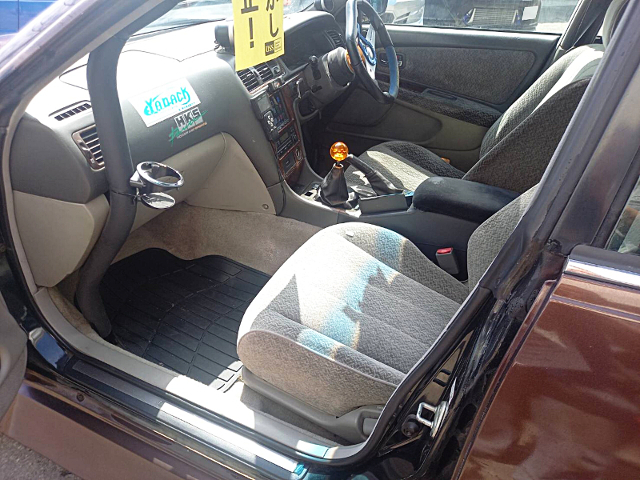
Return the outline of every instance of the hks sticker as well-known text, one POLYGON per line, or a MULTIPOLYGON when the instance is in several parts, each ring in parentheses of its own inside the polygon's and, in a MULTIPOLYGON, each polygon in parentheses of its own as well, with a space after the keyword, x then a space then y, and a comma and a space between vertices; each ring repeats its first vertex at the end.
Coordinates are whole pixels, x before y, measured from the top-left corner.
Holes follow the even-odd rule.
POLYGON ((174 140, 182 138, 190 133, 207 125, 203 118, 207 111, 200 111, 199 107, 196 107, 173 118, 174 119, 176 126, 172 128, 168 139, 173 147, 174 140))

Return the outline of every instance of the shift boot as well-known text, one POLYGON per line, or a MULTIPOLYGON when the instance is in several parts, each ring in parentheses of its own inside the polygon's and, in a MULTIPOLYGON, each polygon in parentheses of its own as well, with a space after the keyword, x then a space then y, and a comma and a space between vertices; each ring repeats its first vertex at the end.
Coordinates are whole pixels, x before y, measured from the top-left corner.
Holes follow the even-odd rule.
POLYGON ((344 173, 344 168, 340 163, 336 162, 329 173, 325 176, 320 185, 320 196, 323 202, 328 205, 334 207, 340 206, 349 200, 349 194, 344 173))

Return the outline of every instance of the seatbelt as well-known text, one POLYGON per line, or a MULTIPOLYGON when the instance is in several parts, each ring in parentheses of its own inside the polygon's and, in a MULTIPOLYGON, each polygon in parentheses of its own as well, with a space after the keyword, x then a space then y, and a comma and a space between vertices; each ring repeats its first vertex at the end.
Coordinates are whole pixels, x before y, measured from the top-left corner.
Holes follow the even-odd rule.
POLYGON ((608 0, 584 0, 578 4, 574 11, 567 28, 562 36, 554 53, 550 58, 545 70, 551 65, 571 50, 580 46, 594 43, 598 33, 602 25, 606 11, 610 3, 608 0))

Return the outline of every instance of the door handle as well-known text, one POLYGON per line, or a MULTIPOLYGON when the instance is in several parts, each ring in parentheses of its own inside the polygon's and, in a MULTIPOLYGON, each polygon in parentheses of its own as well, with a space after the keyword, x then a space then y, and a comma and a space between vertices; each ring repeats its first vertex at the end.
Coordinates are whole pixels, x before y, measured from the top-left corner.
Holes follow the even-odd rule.
MULTIPOLYGON (((388 60, 386 52, 382 52, 379 56, 380 63, 384 66, 388 66, 388 60)), ((396 55, 399 69, 402 69, 404 66, 404 54, 400 53, 396 55)))

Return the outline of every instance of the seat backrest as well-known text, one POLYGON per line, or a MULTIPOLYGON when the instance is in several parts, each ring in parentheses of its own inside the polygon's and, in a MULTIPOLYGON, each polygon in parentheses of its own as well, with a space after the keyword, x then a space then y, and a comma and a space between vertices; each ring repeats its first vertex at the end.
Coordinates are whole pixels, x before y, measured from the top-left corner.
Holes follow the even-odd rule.
MULTIPOLYGON (((537 185, 583 93, 601 58, 603 49, 596 46, 587 46, 578 48, 568 53, 552 66, 540 78, 503 116, 488 132, 483 145, 483 159, 501 149, 504 142, 517 142, 516 151, 510 157, 505 154, 502 166, 511 182, 515 177, 529 176, 528 181, 519 184, 531 183, 523 189, 524 193, 492 216, 477 228, 469 240, 467 250, 468 286, 471 291, 496 257, 514 230, 535 196, 537 185), (528 145, 533 148, 535 144, 527 141, 528 129, 532 129, 539 135, 542 119, 546 119, 548 125, 559 125, 566 121, 544 165, 537 178, 531 175, 532 169, 525 167, 526 172, 514 172, 513 168, 509 169, 509 160, 514 161, 518 158, 517 146, 524 150, 528 145), (563 118, 558 121, 554 116, 563 118)), ((613 0, 607 11, 603 27, 603 40, 605 48, 608 44, 629 0, 613 0)), ((486 171, 501 172, 489 166, 486 171)), ((529 151, 533 157, 541 152, 529 151)), ((502 161, 493 159, 496 164, 502 161)), ((474 171, 475 166, 465 177, 474 171)), ((480 169, 480 174, 485 173, 480 169)))
POLYGON ((554 103, 559 101, 560 93, 567 87, 582 80, 589 79, 593 76, 603 54, 604 47, 600 45, 594 45, 580 47, 569 52, 552 65, 494 124, 486 133, 481 146, 481 156, 485 155, 529 117, 546 102, 554 103))
POLYGON ((603 45, 591 45, 579 47, 569 51, 552 65, 538 79, 488 130, 481 145, 480 160, 465 175, 463 179, 523 192, 539 182, 581 99, 626 8, 628 0, 613 0, 607 10, 603 25, 603 45))
POLYGON ((613 0, 608 8, 603 22, 602 35, 603 44, 607 46, 610 42, 614 32, 616 29, 629 1, 627 0, 613 0))
POLYGON ((580 47, 569 52, 553 64, 488 130, 482 142, 479 162, 462 178, 520 192, 525 191, 539 181, 580 101, 585 90, 599 63, 604 51, 602 46, 593 45, 580 47))
POLYGON ((470 237, 467 250, 468 285, 470 291, 473 289, 500 251, 524 214, 531 202, 537 190, 537 185, 535 185, 492 216, 479 226, 470 237))

